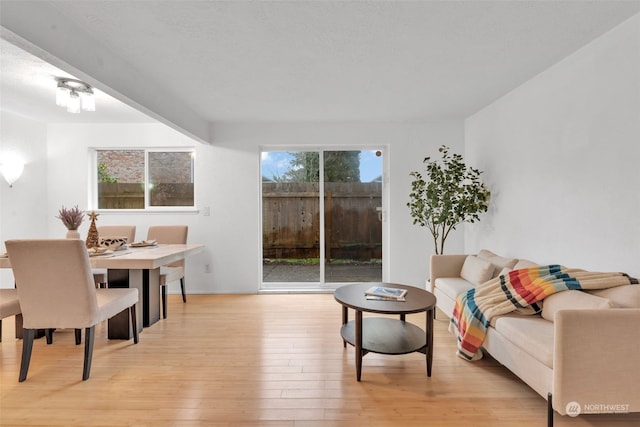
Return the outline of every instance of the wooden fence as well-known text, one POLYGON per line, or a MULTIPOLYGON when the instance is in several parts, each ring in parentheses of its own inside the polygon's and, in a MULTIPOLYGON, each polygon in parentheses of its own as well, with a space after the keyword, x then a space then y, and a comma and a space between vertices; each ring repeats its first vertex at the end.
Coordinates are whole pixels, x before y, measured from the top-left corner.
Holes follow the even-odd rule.
MULTIPOLYGON (((144 185, 141 183, 99 183, 98 188, 99 209, 145 209, 144 196, 144 185)), ((150 193, 150 206, 194 206, 194 188, 192 183, 163 183, 155 184, 150 193)))
MULTIPOLYGON (((328 260, 344 259, 361 260, 382 259, 382 228, 378 209, 381 205, 381 183, 325 183, 325 255, 328 260)), ((319 257, 320 230, 319 217, 319 185, 315 183, 263 183, 263 257, 273 259, 299 259, 319 257)))

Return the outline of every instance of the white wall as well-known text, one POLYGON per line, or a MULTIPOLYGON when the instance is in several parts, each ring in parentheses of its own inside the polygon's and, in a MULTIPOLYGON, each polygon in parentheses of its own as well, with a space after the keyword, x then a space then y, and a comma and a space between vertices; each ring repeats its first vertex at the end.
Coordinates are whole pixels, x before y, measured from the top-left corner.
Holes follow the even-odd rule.
MULTIPOLYGON (((87 210, 89 206, 90 148, 165 147, 196 147, 196 179, 198 183, 195 196, 199 207, 212 205, 212 196, 209 190, 207 173, 212 153, 211 147, 199 144, 162 124, 49 124, 48 129, 47 155, 48 159, 48 237, 61 237, 66 234, 66 230, 59 219, 54 218, 61 206, 72 206, 77 205, 81 208, 87 210)), ((96 225, 117 224, 127 224, 136 225, 136 240, 145 239, 149 225, 184 224, 189 226, 188 242, 203 243, 208 247, 205 251, 188 258, 186 264, 186 287, 190 293, 211 292, 212 273, 205 273, 205 265, 212 265, 211 241, 202 237, 210 234, 209 230, 214 220, 213 216, 205 216, 200 212, 162 213, 161 212, 115 213, 101 212, 96 225)), ((79 230, 82 238, 86 238, 90 223, 87 217, 79 230)), ((173 293, 178 292, 178 283, 170 284, 169 291, 173 293)))
MULTIPOLYGON (((260 253, 259 168, 261 147, 309 146, 314 147, 338 145, 355 148, 362 146, 375 146, 384 147, 388 170, 385 178, 388 186, 384 190, 388 196, 386 219, 388 241, 383 242, 385 263, 383 267, 383 280, 423 287, 428 274, 428 259, 433 250, 428 231, 413 224, 406 206, 410 189, 410 172, 421 168, 424 157, 437 155, 437 148, 444 143, 457 152, 462 152, 463 131, 462 122, 444 122, 432 124, 379 124, 369 125, 347 124, 234 124, 218 125, 214 131, 214 156, 221 169, 213 171, 213 182, 226 179, 227 193, 218 188, 220 200, 216 201, 220 223, 218 240, 234 246, 214 257, 214 262, 227 267, 219 278, 224 283, 236 283, 238 287, 254 292, 259 281, 258 267, 261 257, 260 253), (247 263, 241 268, 235 269, 238 255, 247 263)), ((447 248, 452 251, 461 251, 463 247, 463 231, 451 236, 447 248)))
POLYGON ((494 194, 489 214, 480 223, 466 228, 465 248, 469 253, 485 247, 506 255, 528 258, 541 263, 558 263, 569 266, 604 271, 624 271, 640 277, 640 15, 637 15, 466 120, 465 125, 465 141, 467 160, 485 172, 484 177, 494 194))
MULTIPOLYGON (((353 147, 368 146, 384 147, 388 171, 385 177, 387 182, 386 242, 384 276, 386 280, 419 286, 423 286, 428 273, 428 258, 432 251, 430 237, 425 229, 413 225, 406 206, 410 185, 409 171, 421 169, 423 157, 437 155, 437 148, 444 143, 459 153, 463 148, 463 122, 445 122, 434 124, 221 124, 214 127, 215 144, 211 146, 199 144, 161 124, 52 124, 47 127, 47 164, 45 177, 48 203, 42 202, 40 211, 43 228, 30 232, 32 236, 62 237, 67 231, 55 216, 62 205, 88 208, 89 147, 139 147, 196 146, 196 198, 199 212, 174 214, 150 213, 102 213, 97 224, 136 224, 138 240, 144 238, 149 224, 184 223, 190 225, 189 241, 203 243, 207 250, 187 259, 187 289, 193 293, 253 293, 258 291, 260 282, 261 245, 260 226, 260 147, 276 146, 280 147, 305 146, 313 147, 337 145, 353 147), (202 215, 204 206, 210 206, 211 216, 202 215), (205 273, 205 264, 210 264, 211 273, 205 273)), ((463 232, 451 236, 447 248, 451 253, 463 250, 463 232)), ((26 225, 37 212, 27 212, 20 220, 26 225)), ((82 237, 86 236, 89 225, 86 221, 80 229, 82 237)), ((174 283, 169 292, 179 292, 174 283)))
MULTIPOLYGON (((47 170, 46 147, 46 125, 8 112, 0 112, 0 164, 5 153, 10 152, 20 156, 25 164, 23 173, 19 180, 10 188, 4 179, 0 176, 0 252, 5 252, 4 242, 9 239, 20 238, 31 238, 46 234, 47 226, 47 188, 46 174, 47 170)), ((13 277, 10 270, 0 270, 0 287, 13 287, 13 277)))

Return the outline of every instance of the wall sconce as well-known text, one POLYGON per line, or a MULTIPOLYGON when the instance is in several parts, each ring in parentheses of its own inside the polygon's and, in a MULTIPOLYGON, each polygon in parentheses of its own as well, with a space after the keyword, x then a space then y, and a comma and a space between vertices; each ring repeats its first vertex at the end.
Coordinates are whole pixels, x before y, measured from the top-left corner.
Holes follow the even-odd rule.
POLYGON ((24 162, 17 155, 9 153, 5 153, 2 157, 0 161, 0 172, 11 188, 13 183, 19 179, 23 171, 24 167, 24 162))

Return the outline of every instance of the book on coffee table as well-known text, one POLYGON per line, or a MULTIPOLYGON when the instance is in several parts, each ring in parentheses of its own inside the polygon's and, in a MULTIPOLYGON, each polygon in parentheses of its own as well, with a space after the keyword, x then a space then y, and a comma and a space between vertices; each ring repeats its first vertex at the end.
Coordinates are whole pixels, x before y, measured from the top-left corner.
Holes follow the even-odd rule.
POLYGON ((405 296, 408 290, 397 288, 377 286, 373 286, 365 291, 365 295, 367 299, 383 300, 400 301, 405 301, 405 296))

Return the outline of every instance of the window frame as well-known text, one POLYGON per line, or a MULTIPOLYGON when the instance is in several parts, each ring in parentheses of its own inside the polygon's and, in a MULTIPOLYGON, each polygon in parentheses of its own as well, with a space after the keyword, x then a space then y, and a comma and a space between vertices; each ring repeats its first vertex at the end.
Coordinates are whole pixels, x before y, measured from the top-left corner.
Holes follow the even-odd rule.
POLYGON ((188 147, 131 147, 92 147, 89 151, 89 166, 90 182, 88 206, 94 211, 112 214, 122 213, 126 214, 137 213, 198 213, 196 185, 197 180, 196 161, 196 148, 192 146, 188 147), (99 208, 98 179, 98 151, 144 151, 144 201, 145 207, 141 209, 113 209, 99 208), (193 202, 193 206, 150 206, 149 159, 149 153, 162 152, 169 153, 173 152, 190 153, 192 158, 191 174, 194 188, 193 202))

